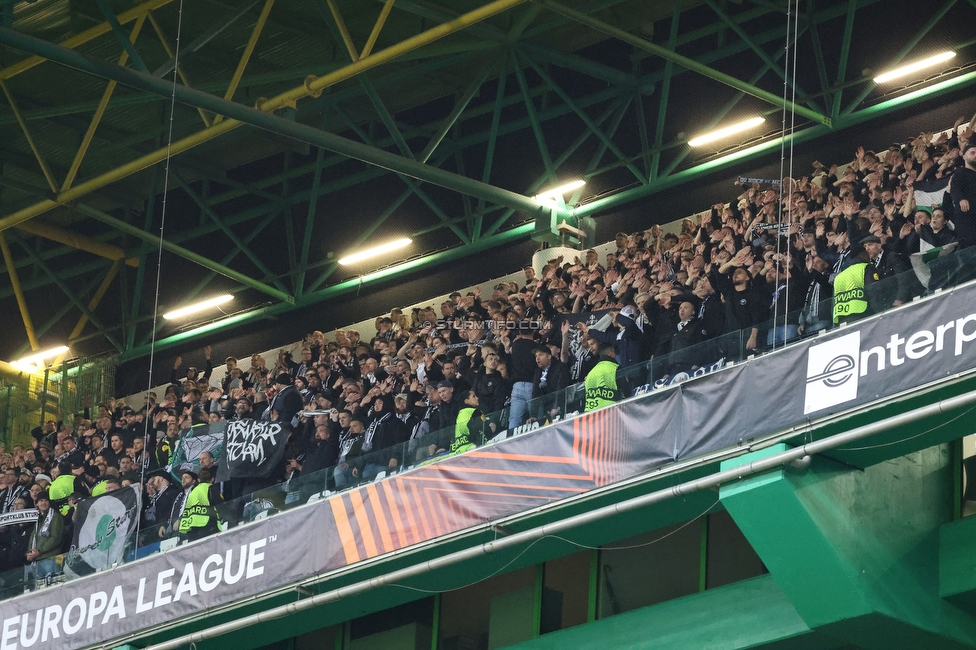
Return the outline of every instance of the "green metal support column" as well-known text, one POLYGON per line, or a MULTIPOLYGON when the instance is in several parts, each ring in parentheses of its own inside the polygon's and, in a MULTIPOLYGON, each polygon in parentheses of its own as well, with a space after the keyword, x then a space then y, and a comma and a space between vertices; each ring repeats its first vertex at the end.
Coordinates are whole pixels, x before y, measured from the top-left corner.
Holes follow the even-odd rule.
MULTIPOLYGON (((806 469, 784 468, 721 487, 720 499, 807 626, 839 642, 867 648, 958 648, 976 646, 976 619, 942 601, 939 592, 939 531, 952 517, 952 474, 948 446, 941 445, 859 470, 816 456, 806 469)), ((722 463, 724 471, 789 449, 782 444, 722 463)))

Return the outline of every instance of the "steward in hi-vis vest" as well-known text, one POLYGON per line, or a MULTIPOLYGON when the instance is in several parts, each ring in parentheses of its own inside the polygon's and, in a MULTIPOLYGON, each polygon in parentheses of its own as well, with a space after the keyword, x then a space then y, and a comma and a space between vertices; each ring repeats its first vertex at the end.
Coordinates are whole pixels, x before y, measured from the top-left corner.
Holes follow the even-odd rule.
POLYGON ((835 277, 834 284, 834 298, 833 321, 835 325, 844 322, 851 322, 870 315, 870 306, 867 298, 866 287, 880 279, 876 268, 871 264, 863 261, 859 261, 846 268, 835 277))
POLYGON ((200 482, 192 488, 186 499, 179 523, 180 540, 192 541, 209 535, 219 531, 220 519, 215 506, 220 500, 219 490, 217 486, 210 483, 210 474, 205 468, 200 471, 200 482))
POLYGON ((484 442, 484 429, 486 421, 485 415, 479 409, 479 399, 473 390, 469 390, 464 400, 464 407, 459 411, 455 426, 455 433, 451 448, 452 454, 462 453, 484 442))
POLYGON ((617 402, 622 398, 622 394, 618 386, 617 373, 619 366, 613 358, 613 347, 601 343, 600 348, 600 360, 590 371, 586 376, 584 381, 585 389, 585 411, 592 411, 617 402))

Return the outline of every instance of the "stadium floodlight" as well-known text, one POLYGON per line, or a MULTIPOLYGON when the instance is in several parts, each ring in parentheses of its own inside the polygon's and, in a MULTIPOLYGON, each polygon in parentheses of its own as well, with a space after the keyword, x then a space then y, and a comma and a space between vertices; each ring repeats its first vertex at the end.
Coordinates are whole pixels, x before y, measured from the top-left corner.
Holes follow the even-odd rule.
POLYGON ((407 246, 413 242, 410 238, 402 238, 379 245, 347 256, 338 260, 339 265, 349 265, 393 251, 407 246))
POLYGON ((688 142, 689 146, 696 147, 718 140, 755 127, 765 122, 765 119, 761 117, 755 117, 700 136, 695 137, 688 142))
POLYGON ((58 356, 69 351, 69 346, 60 346, 51 349, 35 353, 26 357, 19 359, 11 364, 17 367, 26 370, 34 371, 37 365, 46 359, 58 356))
POLYGON ((543 205, 549 205, 551 201, 561 197, 566 194, 582 187, 586 184, 586 180, 578 179, 545 191, 534 196, 533 200, 543 205))
POLYGON ((946 51, 922 60, 902 66, 873 78, 874 82, 879 84, 910 75, 921 70, 932 67, 956 57, 955 51, 946 51))
POLYGON ((220 305, 233 300, 233 295, 225 294, 178 309, 168 312, 163 315, 163 319, 171 320, 176 319, 220 305))

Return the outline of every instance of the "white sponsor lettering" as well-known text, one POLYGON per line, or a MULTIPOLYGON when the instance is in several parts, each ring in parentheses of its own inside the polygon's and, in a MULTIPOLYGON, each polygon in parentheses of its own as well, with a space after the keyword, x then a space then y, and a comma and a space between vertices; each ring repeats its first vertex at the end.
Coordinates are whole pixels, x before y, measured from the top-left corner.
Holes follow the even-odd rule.
POLYGON ((87 604, 84 598, 79 597, 70 601, 64 611, 62 628, 66 635, 71 635, 79 631, 84 625, 87 609, 87 604), (78 620, 76 625, 71 622, 72 614, 76 608, 78 611, 78 620))
POLYGON ((86 627, 86 629, 91 629, 93 625, 95 617, 103 612, 107 606, 108 600, 107 595, 103 592, 95 592, 89 596, 88 613, 86 627))
POLYGON ((172 588, 171 578, 175 575, 175 568, 171 568, 157 574, 156 589, 153 607, 159 607, 171 603, 171 596, 167 594, 172 588))
POLYGON ((20 643, 21 647, 28 648, 33 646, 40 638, 42 614, 43 610, 38 610, 34 618, 33 632, 27 636, 29 618, 29 614, 26 613, 21 616, 20 643))
POLYGON ((192 561, 186 565, 179 583, 173 597, 173 602, 179 601, 185 593, 191 596, 197 595, 196 579, 192 561))
MULTIPOLYGON (((155 576, 143 576, 139 578, 137 589, 128 591, 130 599, 135 597, 135 612, 140 613, 163 609, 171 603, 196 597, 202 592, 209 592, 223 585, 233 585, 264 575, 265 548, 269 538, 263 537, 209 556, 198 566, 193 562, 186 562, 181 568, 170 568, 159 571, 155 576)), ((106 590, 75 597, 65 606, 54 604, 26 613, 17 612, 5 618, 0 627, 0 650, 19 650, 36 646, 57 647, 55 640, 77 634, 85 629, 91 630, 110 623, 113 618, 119 621, 126 618, 125 590, 122 585, 115 585, 110 594, 106 590)))
POLYGON ((855 332, 810 348, 808 354, 807 388, 804 412, 806 414, 857 399, 858 377, 864 377, 871 372, 878 372, 924 358, 931 354, 946 351, 946 337, 952 336, 951 346, 954 356, 961 356, 967 343, 976 340, 976 312, 936 326, 934 330, 922 329, 905 336, 897 333, 891 335, 887 343, 860 350, 860 332, 855 332))
POLYGON ((264 560, 264 552, 259 550, 263 548, 267 542, 264 538, 250 543, 247 563, 246 580, 263 574, 264 570, 264 566, 256 566, 257 563, 264 560))

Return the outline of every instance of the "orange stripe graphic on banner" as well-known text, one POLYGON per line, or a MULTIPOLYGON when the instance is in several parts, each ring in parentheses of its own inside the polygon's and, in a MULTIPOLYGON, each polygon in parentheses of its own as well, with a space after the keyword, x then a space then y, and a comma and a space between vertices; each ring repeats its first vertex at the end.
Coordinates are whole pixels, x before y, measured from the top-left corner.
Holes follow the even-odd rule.
POLYGON ((405 476, 403 481, 411 483, 417 481, 443 483, 453 483, 467 485, 482 485, 492 487, 504 487, 537 490, 542 490, 577 493, 586 492, 589 488, 582 487, 578 488, 541 485, 522 485, 484 481, 476 481, 435 477, 405 476))
POLYGON ((605 441, 603 437, 603 432, 606 427, 607 418, 606 414, 608 409, 605 409, 600 412, 599 422, 594 422, 593 433, 593 480, 598 486, 600 483, 600 479, 603 474, 603 454, 604 450, 603 445, 605 441))
POLYGON ((412 500, 412 496, 406 485, 399 477, 393 480, 398 498, 395 502, 400 504, 398 510, 406 514, 406 521, 410 531, 410 535, 416 543, 422 540, 421 529, 419 521, 414 516, 415 506, 412 500))
POLYGON ((368 502, 372 507, 372 511, 377 524, 384 549, 388 551, 397 548, 394 545, 390 532, 389 525, 386 519, 386 514, 381 501, 377 490, 374 484, 370 484, 365 487, 369 497, 368 502))
POLYGON ((447 532, 446 527, 441 517, 439 516, 438 509, 432 499, 432 495, 425 489, 422 491, 428 507, 428 512, 436 535, 439 536, 447 532))
POLYGON ((367 557, 373 557, 377 555, 378 551, 370 524, 368 514, 365 509, 360 490, 354 490, 349 493, 350 500, 352 504, 354 515, 359 527, 360 536, 366 552, 367 557))
POLYGON ((442 513, 444 521, 444 528, 448 531, 455 531, 470 526, 474 524, 473 518, 466 516, 457 500, 452 498, 452 494, 443 494, 436 490, 425 490, 438 508, 438 512, 442 513))
POLYGON ((485 452, 472 451, 465 454, 464 458, 478 458, 534 462, 544 462, 564 464, 576 464, 576 460, 572 458, 551 456, 542 456, 485 452))
POLYGON ((328 501, 332 509, 335 522, 339 534, 347 564, 351 564, 360 560, 359 553, 356 544, 355 536, 350 524, 341 494, 338 498, 329 499, 328 501))
POLYGON ((397 548, 402 547, 410 543, 408 534, 403 525, 400 515, 400 511, 392 490, 392 481, 381 481, 380 484, 383 494, 386 508, 388 509, 392 517, 394 526, 393 531, 397 539, 397 548))
POLYGON ((532 499, 550 501, 555 500, 559 497, 549 497, 533 495, 513 494, 498 492, 493 492, 466 490, 451 488, 425 488, 430 490, 439 491, 437 490, 448 492, 452 494, 461 494, 477 496, 493 496, 506 497, 514 499, 532 499))
POLYGON ((589 479, 590 477, 582 475, 564 474, 549 473, 522 471, 516 471, 469 467, 459 471, 455 468, 433 466, 430 469, 442 472, 449 472, 455 474, 469 473, 480 474, 500 475, 518 477, 530 477, 560 479, 567 479, 577 481, 584 481, 589 479))
POLYGON ((410 489, 414 496, 414 504, 415 508, 418 513, 423 529, 423 539, 430 539, 433 537, 431 528, 428 522, 427 515, 423 506, 423 500, 416 485, 410 483, 409 485, 410 489))
POLYGON ((580 465, 584 471, 590 473, 589 462, 589 442, 590 424, 593 418, 593 414, 582 416, 578 422, 576 429, 576 433, 580 440, 580 465))

